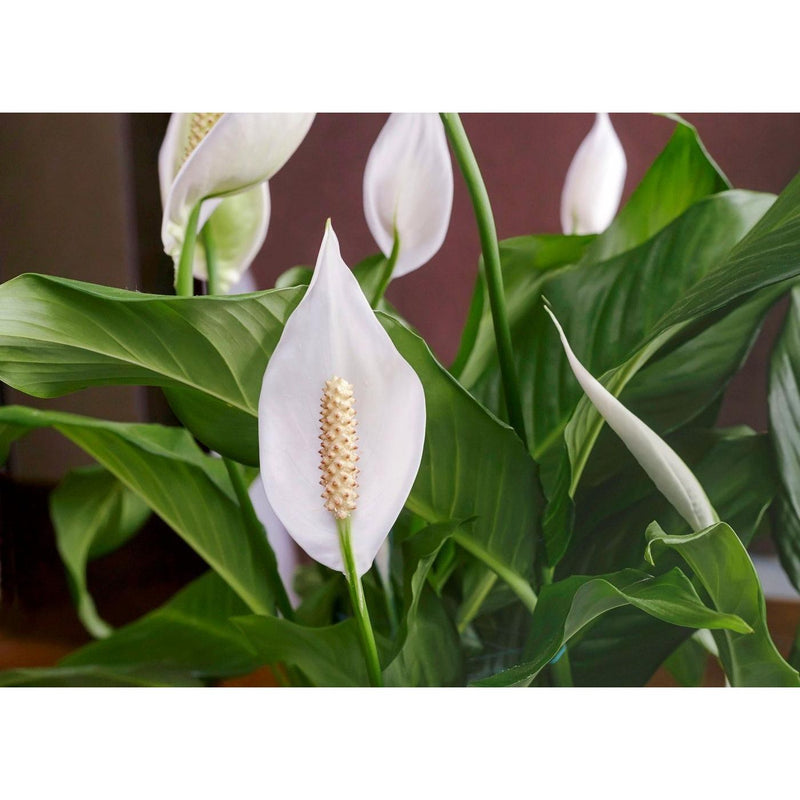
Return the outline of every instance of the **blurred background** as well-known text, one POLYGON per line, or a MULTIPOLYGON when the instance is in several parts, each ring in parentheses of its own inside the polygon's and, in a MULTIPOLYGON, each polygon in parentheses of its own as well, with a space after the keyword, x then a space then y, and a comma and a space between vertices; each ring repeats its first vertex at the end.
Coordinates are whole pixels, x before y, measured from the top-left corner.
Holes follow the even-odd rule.
MULTIPOLYGON (((145 292, 172 293, 172 262, 161 250, 157 155, 168 120, 168 114, 0 114, 0 281, 27 272, 41 272, 145 292)), ((47 492, 69 468, 89 462, 79 450, 52 432, 38 431, 17 444, 0 482, 0 667, 14 640, 14 665, 44 663, 87 638, 73 611, 47 517, 47 492), (20 637, 31 645, 21 656, 20 637)), ((332 217, 346 262, 352 265, 378 250, 363 217, 361 184, 368 153, 385 120, 386 114, 320 114, 294 156, 270 183, 272 214, 266 243, 251 269, 258 289, 271 288, 280 273, 297 264, 314 265, 326 218, 332 217)), ((559 233, 559 203, 565 174, 576 149, 593 124, 593 114, 465 114, 463 120, 485 178, 501 239, 525 233, 559 233)), ((467 193, 456 172, 453 215, 445 244, 432 261, 416 272, 392 282, 386 296, 424 336, 439 359, 448 365, 455 354, 475 280, 480 245, 467 193)), ((115 624, 126 622, 162 601, 202 569, 198 559, 156 519, 139 538, 89 566, 89 584, 105 617, 115 624)), ((735 187, 779 193, 800 169, 800 114, 687 114, 711 154, 735 187)), ((157 391, 125 386, 95 389, 50 401, 35 400, 2 385, 2 402, 56 408, 109 419, 170 422, 169 411, 157 391)), ((726 424, 746 423, 759 430, 766 428, 766 370, 769 347, 780 325, 783 306, 773 312, 745 368, 729 387, 719 422, 726 424)), ((670 136, 675 123, 663 117, 643 114, 611 114, 629 163, 623 203, 670 136)))

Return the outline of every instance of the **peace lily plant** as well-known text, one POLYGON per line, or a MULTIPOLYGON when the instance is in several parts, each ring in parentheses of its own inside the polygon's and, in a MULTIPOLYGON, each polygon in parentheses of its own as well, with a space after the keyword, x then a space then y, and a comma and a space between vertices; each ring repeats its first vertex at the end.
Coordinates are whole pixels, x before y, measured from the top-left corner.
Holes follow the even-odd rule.
MULTIPOLYGON (((661 118, 672 136, 621 208, 626 157, 608 114, 600 114, 566 170, 561 209, 563 234, 525 233, 499 242, 489 195, 459 115, 391 114, 363 162, 363 212, 379 251, 348 267, 331 223, 319 220, 322 241, 314 269, 289 264, 273 290, 258 291, 248 268, 264 243, 269 221, 268 181, 295 152, 313 122, 312 114, 173 115, 160 156, 164 248, 176 264, 176 296, 152 296, 31 273, 0 286, 0 379, 30 396, 53 397, 100 384, 160 386, 181 424, 120 423, 16 406, 0 407, 2 453, 30 430, 49 426, 86 451, 97 465, 68 474, 51 495, 52 520, 79 616, 95 640, 50 668, 2 672, 6 685, 208 685, 260 670, 279 685, 490 686, 646 685, 659 670, 685 686, 699 683, 712 652, 731 686, 798 686, 798 650, 779 652, 769 634, 764 594, 747 549, 756 537, 771 536, 789 578, 800 587, 800 290, 799 175, 776 197, 731 187, 690 125, 678 117, 661 118), (392 279, 442 258, 453 205, 454 162, 468 191, 480 240, 473 296, 456 359, 443 366, 384 295, 392 279), (207 563, 208 571, 161 606, 117 630, 104 620, 87 584, 87 563, 135 536, 151 512, 157 514, 207 563), (793 300, 770 367, 769 432, 715 425, 722 394, 745 359, 768 311, 787 294, 793 300)), ((518 179, 536 185, 520 154, 518 179)))

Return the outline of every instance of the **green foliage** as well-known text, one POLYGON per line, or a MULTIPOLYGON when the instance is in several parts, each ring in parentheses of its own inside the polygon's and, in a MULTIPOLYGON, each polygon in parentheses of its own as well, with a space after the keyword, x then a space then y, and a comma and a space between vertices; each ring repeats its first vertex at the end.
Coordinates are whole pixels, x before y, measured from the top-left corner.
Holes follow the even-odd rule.
POLYGON ((733 686, 800 686, 800 677, 797 671, 783 660, 771 639, 767 628, 765 600, 755 570, 744 546, 730 527, 722 522, 702 531, 682 536, 668 536, 655 522, 647 530, 648 541, 647 556, 652 563, 663 548, 672 548, 683 558, 696 575, 714 605, 720 612, 738 615, 753 631, 747 635, 734 629, 713 632, 728 679, 733 686))
POLYGON ((684 574, 675 569, 663 575, 654 577, 633 569, 598 577, 574 576, 543 588, 532 623, 528 653, 529 661, 479 683, 486 686, 528 685, 571 639, 600 615, 626 604, 673 625, 696 628, 729 628, 744 633, 750 632, 750 627, 738 616, 715 611, 705 606, 684 574))
POLYGON ((50 496, 50 512, 55 530, 57 546, 67 571, 71 589, 79 617, 88 631, 97 637, 107 636, 113 629, 99 617, 86 583, 86 567, 88 561, 113 551, 138 532, 150 514, 150 509, 143 501, 106 470, 98 467, 75 469, 67 474, 50 496))
POLYGON ((253 611, 268 612, 274 608, 274 600, 264 576, 275 566, 266 538, 253 536, 245 526, 224 466, 219 459, 204 454, 185 429, 142 424, 112 423, 65 413, 40 411, 14 406, 0 407, 0 431, 7 425, 18 434, 40 427, 52 427, 87 452, 163 519, 221 576, 253 611))

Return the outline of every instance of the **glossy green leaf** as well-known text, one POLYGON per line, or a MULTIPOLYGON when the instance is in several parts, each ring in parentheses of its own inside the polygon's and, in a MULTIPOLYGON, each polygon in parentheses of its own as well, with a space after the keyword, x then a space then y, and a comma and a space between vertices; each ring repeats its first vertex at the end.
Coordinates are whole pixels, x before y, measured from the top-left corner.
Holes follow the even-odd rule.
POLYGON ((483 681, 479 685, 504 686, 527 686, 568 642, 586 626, 603 614, 627 604, 674 625, 696 628, 730 628, 745 633, 751 628, 735 614, 718 612, 705 606, 684 574, 677 568, 655 578, 638 570, 627 570, 604 576, 575 576, 543 587, 532 623, 528 661, 483 681))
POLYGON ((770 423, 770 436, 775 450, 781 490, 775 521, 772 532, 782 565, 795 587, 800 589, 800 290, 796 288, 792 293, 790 306, 782 332, 773 350, 770 367, 768 396, 770 423))
POLYGON ((113 630, 99 615, 87 586, 86 566, 89 560, 113 551, 138 532, 149 516, 151 510, 140 498, 106 470, 97 466, 77 469, 67 474, 50 496, 50 512, 55 531, 57 547, 65 566, 78 615, 86 628, 95 637, 107 637, 113 630))
POLYGON ((187 298, 154 296, 51 277, 25 274, 0 286, 0 378, 19 390, 40 397, 54 397, 90 386, 113 384, 135 384, 165 387, 181 418, 207 446, 244 463, 257 465, 257 406, 264 369, 282 331, 283 323, 302 295, 304 289, 291 289, 230 298, 204 297, 187 298))
POLYGON ((719 523, 702 531, 682 536, 669 536, 654 522, 647 530, 648 543, 647 556, 652 563, 665 547, 675 550, 688 564, 707 592, 714 606, 721 612, 737 615, 753 629, 753 633, 744 635, 733 630, 713 631, 723 666, 732 686, 800 686, 800 675, 780 655, 770 637, 766 621, 766 605, 756 572, 744 546, 730 527, 724 523, 719 523))
POLYGON ((203 453, 186 430, 156 425, 113 423, 65 413, 39 411, 16 406, 0 407, 0 429, 7 423, 18 431, 44 427, 54 428, 88 453, 161 517, 229 584, 251 609, 266 613, 275 607, 265 576, 272 567, 271 554, 266 538, 252 536, 245 526, 224 466, 221 460, 203 453))
POLYGON ((93 642, 62 659, 59 666, 73 668, 91 668, 115 670, 136 667, 173 671, 204 679, 225 677, 250 672, 265 663, 252 650, 244 637, 228 619, 248 613, 248 608, 217 574, 208 572, 180 591, 164 605, 120 629, 101 641, 93 642))
POLYGON ((282 662, 301 669, 314 686, 342 687, 370 685, 359 639, 358 629, 354 618, 328 627, 304 627, 280 618, 251 615, 233 618, 232 622, 239 628, 264 663, 282 662))
POLYGON ((384 671, 384 681, 386 686, 449 686, 462 684, 464 672, 463 656, 457 631, 441 600, 427 584, 427 579, 434 562, 441 549, 460 525, 459 523, 444 523, 430 526, 414 536, 403 545, 404 581, 404 619, 398 636, 399 650, 384 671))

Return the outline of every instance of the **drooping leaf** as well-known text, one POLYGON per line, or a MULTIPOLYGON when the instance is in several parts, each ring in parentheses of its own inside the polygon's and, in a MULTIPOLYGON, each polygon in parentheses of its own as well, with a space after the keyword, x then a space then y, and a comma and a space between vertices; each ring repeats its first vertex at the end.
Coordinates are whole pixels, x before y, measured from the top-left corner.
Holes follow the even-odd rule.
POLYGON ((248 613, 248 608, 217 574, 208 572, 188 585, 162 606, 116 631, 107 638, 87 645, 62 659, 59 666, 72 668, 123 669, 135 667, 174 671, 205 679, 225 677, 250 672, 264 663, 252 650, 238 629, 229 622, 229 618, 248 613))
POLYGON ((752 628, 752 634, 744 635, 734 630, 712 631, 719 650, 720 658, 731 686, 800 686, 800 674, 782 658, 769 635, 766 620, 766 605, 756 572, 744 546, 731 528, 726 523, 719 523, 702 531, 682 536, 669 536, 654 522, 647 530, 648 541, 647 556, 652 563, 664 548, 672 548, 687 562, 710 597, 713 604, 720 612, 737 615, 752 628))
POLYGON ((65 566, 78 615, 89 632, 96 637, 108 636, 112 629, 99 615, 87 586, 86 566, 89 560, 113 551, 138 532, 150 513, 149 507, 135 494, 105 469, 98 467, 73 469, 50 495, 50 511, 55 531, 57 547, 65 566))
POLYGON ((528 661, 483 681, 479 685, 494 686, 528 685, 569 640, 599 616, 621 606, 630 605, 670 624, 694 628, 730 628, 743 633, 750 630, 749 626, 735 614, 718 612, 705 606, 684 574, 677 568, 655 578, 638 570, 627 570, 604 576, 575 576, 543 587, 532 623, 528 661))
POLYGON ((274 608, 274 601, 264 576, 275 565, 266 538, 253 535, 244 524, 222 460, 203 453, 185 429, 155 425, 108 422, 66 413, 41 411, 15 406, 0 407, 0 426, 9 425, 18 433, 42 427, 52 427, 87 452, 171 526, 231 587, 252 609, 267 613, 274 608))

